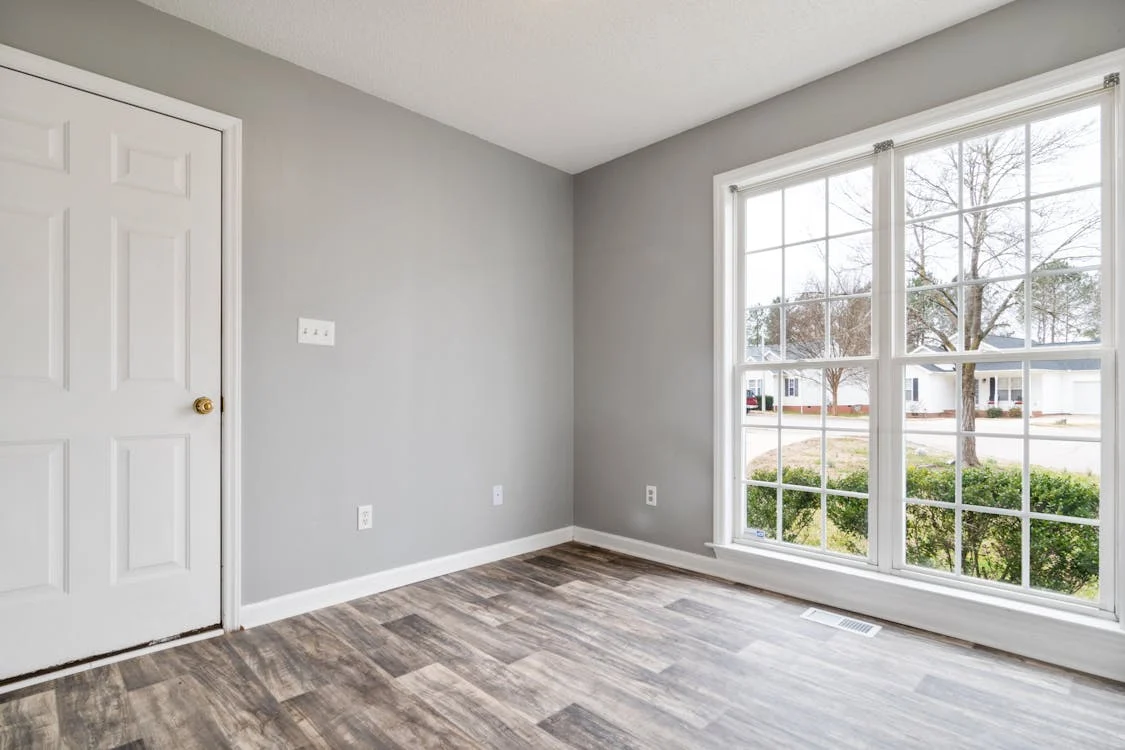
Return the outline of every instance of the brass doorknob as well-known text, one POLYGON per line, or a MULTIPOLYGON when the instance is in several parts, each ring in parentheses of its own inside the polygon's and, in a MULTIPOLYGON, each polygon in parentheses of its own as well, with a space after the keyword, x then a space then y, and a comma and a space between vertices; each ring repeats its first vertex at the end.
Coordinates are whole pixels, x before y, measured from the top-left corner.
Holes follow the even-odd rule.
POLYGON ((205 397, 199 397, 194 401, 193 406, 196 412, 202 415, 206 415, 210 413, 214 410, 214 404, 211 398, 205 397))

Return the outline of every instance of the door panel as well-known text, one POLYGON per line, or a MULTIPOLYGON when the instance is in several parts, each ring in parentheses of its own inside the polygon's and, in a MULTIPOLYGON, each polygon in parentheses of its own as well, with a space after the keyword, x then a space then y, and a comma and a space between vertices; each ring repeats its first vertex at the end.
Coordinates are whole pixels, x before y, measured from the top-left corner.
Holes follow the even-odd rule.
POLYGON ((8 112, 0 112, 0 159, 20 163, 61 171, 66 170, 66 122, 39 119, 26 113, 21 115, 8 112))
POLYGON ((161 151, 159 142, 146 148, 132 141, 128 136, 122 137, 115 133, 111 136, 111 161, 112 171, 111 180, 113 184, 133 187, 152 192, 165 193, 177 196, 187 196, 188 162, 190 155, 183 153, 165 153, 161 151))
POLYGON ((0 378, 42 379, 60 384, 65 349, 63 345, 66 274, 64 259, 64 224, 61 212, 28 209, 10 205, 0 205, 0 235, 5 241, 0 247, 0 320, 21 322, 19 326, 9 326, 3 337, 5 351, 0 360, 0 378))
POLYGON ((5 505, 5 523, 0 526, 0 597, 49 590, 62 591, 62 573, 65 538, 65 485, 64 442, 55 441, 44 443, 12 443, 0 445, 0 496, 11 499, 5 505))
POLYGON ((134 381, 164 381, 185 388, 189 387, 186 365, 187 359, 188 281, 189 253, 187 232, 147 229, 116 224, 112 260, 114 268, 114 307, 116 314, 113 345, 116 353, 117 385, 134 381))
POLYGON ((186 516, 188 444, 186 436, 132 438, 114 441, 115 457, 111 482, 114 520, 111 548, 115 553, 115 582, 141 576, 165 575, 186 570, 187 529, 186 516))
POLYGON ((198 415, 191 406, 198 395, 219 399, 221 338, 221 133, 6 69, 0 71, 0 319, 19 322, 0 331, 0 524, 0 679, 144 643, 220 623, 220 414, 198 415))

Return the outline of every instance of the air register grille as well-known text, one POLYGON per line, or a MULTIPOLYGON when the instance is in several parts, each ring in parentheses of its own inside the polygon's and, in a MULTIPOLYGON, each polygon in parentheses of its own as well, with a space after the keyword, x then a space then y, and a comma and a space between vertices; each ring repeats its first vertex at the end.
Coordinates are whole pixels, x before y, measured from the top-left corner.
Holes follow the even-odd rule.
POLYGON ((800 617, 814 622, 868 637, 873 637, 881 630, 881 626, 871 623, 815 608, 809 608, 800 617))

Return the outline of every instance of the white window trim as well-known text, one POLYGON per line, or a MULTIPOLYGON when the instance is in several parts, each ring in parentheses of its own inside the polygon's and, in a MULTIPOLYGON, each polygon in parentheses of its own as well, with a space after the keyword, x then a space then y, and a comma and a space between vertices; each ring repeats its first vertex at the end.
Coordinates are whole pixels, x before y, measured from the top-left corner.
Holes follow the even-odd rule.
MULTIPOLYGON (((943 106, 715 176, 714 181, 714 329, 715 341, 714 402, 715 429, 713 538, 717 553, 723 558, 757 565, 769 561, 763 569, 778 569, 775 583, 759 580, 759 585, 800 595, 793 576, 873 575, 873 570, 818 556, 815 562, 786 548, 767 549, 735 544, 735 524, 728 500, 734 497, 736 454, 733 396, 739 387, 734 375, 740 349, 738 315, 741 280, 737 277, 738 257, 735 246, 735 188, 755 187, 871 153, 874 142, 890 139, 897 144, 912 143, 1097 87, 1108 73, 1125 69, 1125 53, 1123 49, 943 106)), ((1103 476, 1104 490, 1115 498, 1107 518, 1103 518, 1103 537, 1110 533, 1116 542, 1110 583, 1117 616, 1085 607, 1077 621, 1095 623, 1111 618, 1110 629, 1125 640, 1125 631, 1120 614, 1125 608, 1125 508, 1120 478, 1112 475, 1112 461, 1103 476)), ((1114 103, 1116 168, 1107 202, 1116 232, 1106 260, 1105 273, 1112 274, 1117 290, 1125 290, 1125 263, 1113 263, 1125 250, 1125 96, 1119 83, 1114 103)), ((904 586, 913 585, 910 575, 895 575, 864 582, 865 601, 833 601, 837 604, 942 632, 949 632, 948 616, 909 617, 893 604, 904 586), (883 602, 871 602, 870 589, 883 592, 883 602)), ((955 609, 968 592, 1010 612, 1021 612, 1024 606, 1035 609, 1035 623, 1056 618, 1075 623, 1065 604, 1056 610, 1008 599, 1003 592, 967 583, 957 588, 926 587, 927 592, 955 609)), ((1103 404, 1116 400, 1116 414, 1106 416, 1107 441, 1120 442, 1118 427, 1125 424, 1125 385, 1116 378, 1103 378, 1103 404)), ((890 237, 895 228, 890 191, 875 191, 884 198, 874 206, 875 234, 890 237)), ((876 326, 874 352, 895 352, 893 325, 876 326)), ((1125 333, 1125 301, 1119 293, 1113 310, 1107 313, 1111 327, 1125 333)), ((884 512, 875 519, 881 539, 891 539, 896 519, 884 512)), ((892 159, 876 160, 875 182, 894 179, 892 159)), ((876 378, 892 383, 895 364, 888 355, 880 358, 876 378)), ((894 448, 894 434, 878 433, 874 451, 887 456, 894 448)), ((893 272, 893 259, 875 262, 875 274, 893 272)), ((878 571, 889 573, 893 566, 889 553, 879 559, 878 571)), ((885 472, 890 462, 884 462, 873 471, 873 483, 885 472)), ((958 627, 956 636, 973 638, 972 633, 958 627)), ((1053 656, 1039 656, 1057 662, 1069 659, 1053 656)), ((1113 374, 1117 363, 1111 360, 1108 368, 1113 374)), ((1076 652, 1071 663, 1083 661, 1076 652)))

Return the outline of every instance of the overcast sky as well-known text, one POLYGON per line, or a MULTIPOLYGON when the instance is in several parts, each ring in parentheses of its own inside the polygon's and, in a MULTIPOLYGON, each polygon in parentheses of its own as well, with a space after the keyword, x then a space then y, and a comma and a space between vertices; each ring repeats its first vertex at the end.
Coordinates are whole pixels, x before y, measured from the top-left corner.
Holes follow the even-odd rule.
MULTIPOLYGON (((783 292, 788 301, 812 290, 853 293, 870 283, 871 253, 872 169, 868 167, 826 179, 822 179, 747 199, 744 249, 747 253, 746 306, 770 305, 783 292), (782 254, 786 269, 782 279, 782 254)), ((1056 133, 1068 133, 1073 145, 1059 151, 1050 161, 1032 161, 1030 178, 1032 196, 1096 183, 1100 180, 1099 107, 1094 106, 1031 124, 1029 134, 1033 144, 1056 133)), ((934 221, 935 232, 927 240, 927 261, 935 265, 935 276, 952 280, 958 275, 957 241, 947 242, 944 254, 938 246, 941 232, 957 233, 957 217, 934 221)), ((1033 211, 1051 201, 1063 205, 1054 215, 1096 212, 1100 209, 1100 193, 1097 188, 1032 203, 1033 211)), ((1022 156, 1016 169, 995 187, 992 203, 1024 196, 1026 180, 1022 156)), ((950 160, 943 147, 909 156, 907 167, 931 175, 950 160)), ((1093 236, 1068 258, 1073 266, 1096 265, 1099 259, 1098 237, 1093 236)), ((1067 228, 1036 226, 1033 219, 1032 249, 1059 246, 1057 239, 1067 228)), ((1023 203, 995 213, 997 223, 1007 219, 1018 229, 1023 220, 1023 203)), ((1000 144, 1012 144, 1022 153, 1024 125, 1000 133, 1000 144)), ((1022 260, 1018 256, 998 264, 994 276, 1021 272, 1022 260)), ((933 211, 948 210, 956 206, 938 203, 933 211)))

